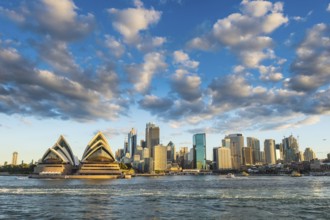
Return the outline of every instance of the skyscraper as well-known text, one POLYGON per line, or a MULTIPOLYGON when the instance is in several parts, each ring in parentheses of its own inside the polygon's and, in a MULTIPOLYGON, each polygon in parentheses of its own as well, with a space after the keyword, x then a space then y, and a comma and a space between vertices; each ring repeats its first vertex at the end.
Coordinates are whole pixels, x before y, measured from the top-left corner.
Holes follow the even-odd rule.
POLYGON ((253 164, 256 164, 261 162, 260 157, 260 143, 259 139, 252 137, 248 137, 246 138, 247 142, 247 147, 251 147, 252 148, 253 160, 253 164))
POLYGON ((283 139, 282 141, 283 145, 284 157, 285 162, 289 163, 293 161, 298 161, 298 159, 297 155, 299 152, 299 147, 297 139, 291 135, 288 137, 283 139))
POLYGON ((170 162, 174 162, 175 160, 175 146, 172 141, 170 141, 167 146, 167 161, 170 162))
POLYGON ((135 152, 136 154, 137 142, 137 136, 136 131, 133 127, 130 132, 128 134, 128 150, 130 154, 131 158, 134 158, 135 152))
POLYGON ((268 164, 274 164, 276 163, 275 158, 275 141, 272 139, 266 139, 264 142, 265 161, 268 164))
POLYGON ((17 165, 18 153, 17 152, 13 152, 12 161, 12 165, 17 165))
POLYGON ((310 161, 316 158, 316 154, 314 152, 311 148, 306 148, 304 152, 304 160, 306 161, 310 161))
POLYGON ((193 168, 196 169, 206 169, 206 137, 205 133, 199 133, 201 134, 197 134, 193 135, 193 168))
POLYGON ((232 162, 232 167, 235 169, 240 169, 241 166, 243 161, 242 153, 242 149, 244 146, 244 138, 242 134, 231 134, 224 137, 230 139, 230 146, 232 162))
POLYGON ((230 148, 222 147, 218 147, 220 148, 214 148, 214 153, 216 153, 216 156, 213 157, 216 159, 215 164, 215 169, 217 170, 221 170, 232 169, 232 162, 231 157, 230 148))
POLYGON ((252 147, 244 147, 243 150, 243 157, 244 165, 252 165, 253 163, 253 151, 252 147))
POLYGON ((160 131, 159 127, 152 123, 148 123, 147 125, 146 123, 146 146, 149 150, 151 158, 153 154, 153 148, 160 143, 160 131))
POLYGON ((162 171, 166 170, 167 166, 167 147, 161 145, 158 145, 154 146, 153 156, 154 166, 154 171, 162 171))

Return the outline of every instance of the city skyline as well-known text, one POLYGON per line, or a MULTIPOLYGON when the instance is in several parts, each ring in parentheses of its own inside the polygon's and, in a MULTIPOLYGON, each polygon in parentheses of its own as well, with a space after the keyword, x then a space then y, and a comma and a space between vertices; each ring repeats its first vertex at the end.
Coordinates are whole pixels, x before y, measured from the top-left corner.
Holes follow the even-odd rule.
POLYGON ((77 155, 81 155, 90 137, 100 131, 104 133, 114 151, 124 147, 125 139, 133 127, 137 133, 137 144, 146 137, 145 124, 151 121, 160 127, 159 142, 164 145, 172 141, 178 149, 182 146, 193 148, 193 134, 206 132, 206 158, 212 161, 212 148, 221 146, 221 140, 228 134, 242 133, 246 137, 257 137, 260 141, 261 150, 265 139, 272 139, 279 144, 284 137, 292 135, 299 139, 300 150, 311 147, 321 160, 330 152, 330 138, 328 132, 330 128, 330 77, 329 60, 330 6, 329 1, 321 0, 317 4, 307 1, 221 1, 211 0, 207 1, 166 0, 158 1, 121 0, 92 2, 62 0, 58 1, 40 0, 36 1, 0 1, 0 105, 0 164, 11 161, 13 152, 18 152, 20 161, 37 161, 60 135, 64 135, 77 155))

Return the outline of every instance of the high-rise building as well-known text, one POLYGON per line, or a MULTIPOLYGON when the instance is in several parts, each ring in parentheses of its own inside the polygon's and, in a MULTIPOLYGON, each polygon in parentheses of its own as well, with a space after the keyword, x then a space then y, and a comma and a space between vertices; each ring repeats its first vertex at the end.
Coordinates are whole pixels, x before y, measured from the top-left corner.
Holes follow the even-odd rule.
POLYGON ((167 161, 170 162, 175 162, 175 146, 173 142, 171 141, 170 141, 167 146, 167 161))
POLYGON ((280 144, 276 144, 275 146, 275 150, 276 154, 275 152, 276 157, 276 161, 281 160, 281 161, 284 160, 283 148, 283 144, 281 142, 280 144))
POLYGON ((165 146, 159 145, 155 145, 157 146, 154 146, 153 156, 154 166, 154 171, 162 171, 166 170, 167 166, 167 147, 165 146))
POLYGON ((330 160, 330 153, 327 154, 327 159, 330 160))
POLYGON ((132 159, 133 159, 136 152, 137 142, 137 136, 136 131, 133 127, 130 132, 128 134, 128 150, 132 159))
POLYGON ((230 138, 224 137, 226 138, 222 139, 222 147, 225 147, 230 148, 230 138))
POLYGON ((244 147, 243 150, 243 157, 244 165, 252 165, 253 163, 253 151, 252 147, 244 147))
POLYGON ((12 161, 12 165, 17 165, 18 153, 17 152, 13 152, 12 161))
POLYGON ((284 157, 285 162, 289 163, 293 161, 298 161, 298 157, 297 156, 299 152, 299 145, 297 139, 291 135, 288 137, 283 139, 282 141, 283 145, 284 157))
POLYGON ((304 160, 307 161, 312 161, 310 160, 316 159, 316 155, 312 149, 310 148, 306 148, 304 152, 304 160))
POLYGON ((201 134, 197 134, 193 135, 193 168, 196 169, 206 169, 206 137, 205 133, 199 133, 201 134))
POLYGON ((160 142, 160 131, 159 127, 152 123, 148 123, 147 125, 146 123, 146 134, 145 132, 146 138, 146 146, 149 150, 150 154, 151 157, 153 154, 153 150, 154 146, 158 145, 160 142))
POLYGON ((260 151, 260 163, 264 164, 265 162, 265 152, 264 151, 260 151))
POLYGON ((265 161, 268 164, 274 164, 276 163, 275 158, 275 141, 272 139, 266 139, 264 142, 265 161))
POLYGON ((260 159, 260 143, 259 139, 252 137, 248 137, 246 138, 247 142, 247 147, 251 147, 252 148, 253 160, 253 164, 256 164, 261 162, 260 159))
POLYGON ((228 138, 230 139, 230 147, 232 163, 232 167, 235 169, 240 169, 243 161, 242 153, 242 149, 244 146, 244 138, 242 134, 230 134, 225 137, 225 139, 228 138))
POLYGON ((217 170, 221 170, 232 169, 232 162, 231 157, 230 148, 224 147, 217 147, 219 148, 214 148, 214 152, 216 153, 215 159, 216 157, 215 165, 215 169, 217 170))

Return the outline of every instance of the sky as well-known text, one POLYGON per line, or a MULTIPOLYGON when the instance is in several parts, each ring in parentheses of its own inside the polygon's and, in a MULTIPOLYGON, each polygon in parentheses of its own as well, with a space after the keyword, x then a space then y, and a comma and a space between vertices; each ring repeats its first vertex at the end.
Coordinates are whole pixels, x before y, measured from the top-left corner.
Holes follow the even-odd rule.
POLYGON ((17 150, 19 161, 29 162, 39 160, 46 150, 54 145, 60 135, 64 136, 75 154, 80 159, 87 144, 98 131, 104 132, 113 151, 123 147, 128 132, 134 127, 138 134, 138 140, 145 139, 145 125, 150 121, 160 126, 160 142, 165 145, 171 140, 178 148, 186 146, 192 148, 192 134, 206 132, 207 159, 212 159, 212 147, 218 147, 226 134, 241 133, 246 137, 259 137, 262 150, 264 139, 273 139, 279 144, 284 137, 292 135, 298 139, 301 151, 310 146, 322 160, 330 151, 330 0, 307 1, 295 0, 286 1, 212 0, 146 0, 78 1, 62 0, 10 1, 0 0, 0 164, 11 163, 12 153, 17 150))

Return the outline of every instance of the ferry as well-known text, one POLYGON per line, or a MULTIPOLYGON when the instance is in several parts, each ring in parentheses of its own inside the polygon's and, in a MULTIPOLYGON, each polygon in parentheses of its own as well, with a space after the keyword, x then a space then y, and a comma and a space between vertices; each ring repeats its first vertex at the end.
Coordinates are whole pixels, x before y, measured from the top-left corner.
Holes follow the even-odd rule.
POLYGON ((235 178, 235 175, 232 173, 228 173, 226 176, 226 178, 235 178))
POLYGON ((294 171, 291 173, 291 177, 301 177, 302 176, 299 172, 295 171, 294 171))

